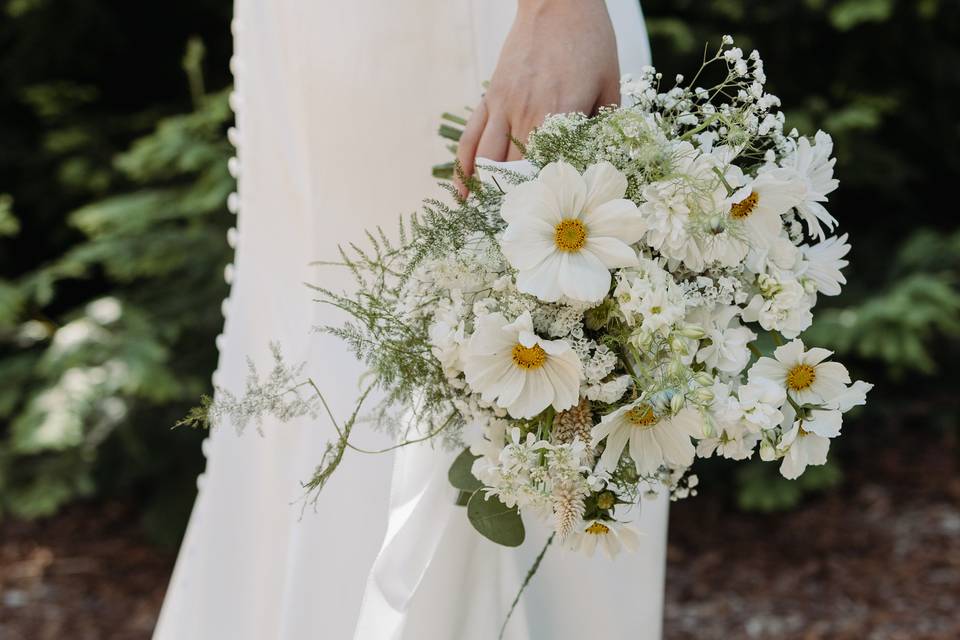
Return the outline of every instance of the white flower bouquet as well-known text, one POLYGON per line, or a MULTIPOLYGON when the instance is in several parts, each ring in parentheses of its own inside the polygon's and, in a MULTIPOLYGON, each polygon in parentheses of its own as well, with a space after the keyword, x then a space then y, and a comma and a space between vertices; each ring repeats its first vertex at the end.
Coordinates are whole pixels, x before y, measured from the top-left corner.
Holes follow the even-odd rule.
MULTIPOLYGON (((399 446, 431 439, 463 450, 449 472, 478 531, 497 543, 518 546, 525 536, 521 516, 548 519, 562 544, 592 554, 598 546, 610 556, 638 542, 628 524, 632 508, 650 493, 665 491, 674 499, 695 494, 694 460, 711 456, 778 461, 784 477, 797 478, 809 465, 824 465, 831 440, 841 433, 842 413, 863 402, 871 384, 855 382, 826 349, 805 346, 798 336, 811 325, 817 297, 840 294, 848 235, 828 237, 837 224, 823 204, 836 186, 831 136, 819 131, 812 140, 784 130, 778 98, 765 92, 764 65, 756 52, 746 56, 728 38, 690 83, 680 77, 664 91, 661 75, 651 68, 624 83, 627 106, 601 109, 597 115, 551 115, 522 145, 525 162, 486 166, 481 179, 469 179, 469 197, 428 201, 422 213, 401 224, 398 240, 379 230, 369 233, 369 248, 343 250, 343 263, 356 275, 357 289, 346 294, 318 288, 321 299, 348 312, 352 321, 326 330, 346 339, 371 372, 361 402, 380 396, 371 420, 398 431, 399 446), (713 72, 719 82, 706 89, 696 82, 713 72)), ((207 409, 214 421, 226 415, 240 421, 267 411, 284 417, 317 411, 323 396, 274 393, 296 385, 297 372, 280 365, 265 383, 253 383, 243 399, 225 393, 207 409)), ((361 413, 360 405, 327 450, 309 489, 320 490, 350 445, 349 436, 361 413)))

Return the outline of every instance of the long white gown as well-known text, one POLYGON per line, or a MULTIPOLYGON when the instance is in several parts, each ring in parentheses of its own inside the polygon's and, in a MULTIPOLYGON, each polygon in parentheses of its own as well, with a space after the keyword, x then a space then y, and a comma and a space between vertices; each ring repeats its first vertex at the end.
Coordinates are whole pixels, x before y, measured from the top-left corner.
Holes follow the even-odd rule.
MULTIPOLYGON (((315 303, 302 282, 318 282, 335 289, 349 284, 345 273, 308 266, 311 261, 335 257, 338 243, 362 238, 364 228, 393 224, 399 214, 414 211, 424 196, 438 193, 429 166, 450 157, 435 133, 440 112, 475 104, 515 12, 516 0, 236 0, 234 25, 237 129, 232 136, 237 145, 239 186, 235 265, 215 383, 238 392, 243 389, 247 357, 268 368, 270 341, 278 341, 291 362, 309 361, 309 372, 332 401, 334 413, 348 415, 356 396, 361 369, 338 341, 310 331, 335 319, 330 309, 315 303)), ((300 517, 300 482, 309 476, 333 430, 325 421, 264 425, 262 438, 254 430, 240 436, 228 425, 214 431, 204 445, 207 467, 155 634, 155 640, 445 639, 495 639, 506 610, 548 532, 528 523, 528 540, 519 550, 501 549, 473 532, 445 477, 450 458, 425 446, 400 449, 391 468, 391 457, 350 454, 327 486, 316 509, 300 517)), ((551 549, 510 624, 507 638, 654 640, 660 637, 667 509, 664 500, 646 504, 637 526, 645 536, 642 550, 611 563, 601 557, 588 560, 561 549, 551 549)), ((609 0, 623 71, 638 71, 650 58, 637 0, 609 0)), ((384 445, 384 435, 358 433, 361 445, 384 445)))

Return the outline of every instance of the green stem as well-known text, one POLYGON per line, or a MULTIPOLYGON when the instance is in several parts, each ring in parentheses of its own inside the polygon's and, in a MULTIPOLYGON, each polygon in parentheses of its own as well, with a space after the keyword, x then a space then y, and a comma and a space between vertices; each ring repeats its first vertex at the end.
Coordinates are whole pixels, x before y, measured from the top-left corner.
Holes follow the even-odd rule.
POLYGON ((507 613, 506 617, 501 627, 498 640, 502 640, 508 623, 524 591, 536 573, 548 549, 551 545, 554 539, 556 534, 552 533, 532 565, 525 578, 507 613))

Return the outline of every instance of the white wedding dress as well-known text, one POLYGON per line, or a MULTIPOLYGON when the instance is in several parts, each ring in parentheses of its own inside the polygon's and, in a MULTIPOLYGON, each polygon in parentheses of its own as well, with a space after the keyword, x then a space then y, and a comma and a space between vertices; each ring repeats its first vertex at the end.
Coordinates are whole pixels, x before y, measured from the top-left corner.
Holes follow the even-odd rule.
MULTIPOLYGON (((311 332, 311 327, 337 320, 330 308, 315 303, 303 282, 317 282, 334 289, 350 286, 346 272, 308 266, 311 261, 335 258, 338 243, 361 239, 365 227, 391 227, 399 214, 414 212, 422 198, 438 192, 429 167, 450 157, 436 134, 439 113, 477 103, 482 81, 489 77, 516 7, 514 0, 237 0, 234 26, 237 130, 232 133, 238 157, 239 196, 230 200, 238 214, 232 293, 223 306, 226 319, 216 385, 242 392, 248 356, 264 370, 270 366, 269 343, 276 340, 291 363, 303 361, 339 416, 350 414, 362 369, 337 340, 311 332)), ((252 430, 240 436, 228 424, 214 431, 203 445, 209 461, 155 634, 155 640, 394 640, 493 640, 524 576, 546 539, 548 531, 528 521, 527 542, 519 549, 503 549, 478 536, 471 528, 445 477, 452 456, 425 446, 405 447, 392 457, 349 453, 313 509, 301 515, 301 482, 309 477, 334 429, 324 420, 264 424, 262 437, 252 430)), ((552 547, 508 626, 508 639, 561 639, 654 640, 660 637, 667 509, 664 499, 647 503, 635 526, 644 534, 642 550, 612 563, 601 557, 589 559, 552 547)), ((638 71, 650 58, 637 0, 608 0, 624 72, 638 71)), ((384 435, 357 429, 358 443, 373 447, 386 444, 384 435)))

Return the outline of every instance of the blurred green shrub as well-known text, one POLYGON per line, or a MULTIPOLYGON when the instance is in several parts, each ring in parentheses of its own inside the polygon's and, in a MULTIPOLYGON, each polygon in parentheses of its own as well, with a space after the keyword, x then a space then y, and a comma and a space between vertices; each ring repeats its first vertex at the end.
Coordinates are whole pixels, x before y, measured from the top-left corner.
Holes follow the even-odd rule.
POLYGON ((0 134, 8 144, 0 152, 0 414, 0 516, 40 517, 81 496, 121 494, 142 502, 144 521, 159 540, 177 542, 195 493, 195 478, 202 466, 198 434, 170 428, 208 387, 216 359, 214 340, 221 326, 220 302, 228 291, 222 275, 231 253, 224 235, 233 221, 224 204, 235 183, 226 169, 231 150, 225 135, 232 118, 225 90, 209 93, 204 90, 204 48, 199 38, 177 40, 179 30, 207 22, 215 25, 216 84, 224 86, 230 9, 229 2, 172 3, 150 26, 151 9, 141 16, 97 0, 67 4, 7 2, 0 28, 0 134), (72 39, 88 41, 114 26, 129 29, 119 38, 177 20, 184 21, 158 36, 163 44, 142 49, 141 72, 153 77, 131 76, 128 43, 114 43, 128 58, 118 59, 101 44, 79 51, 74 59, 63 56, 72 39), (166 72, 182 58, 185 75, 166 72), (42 43, 67 32, 55 48, 42 43), (125 82, 130 92, 113 93, 125 82))

